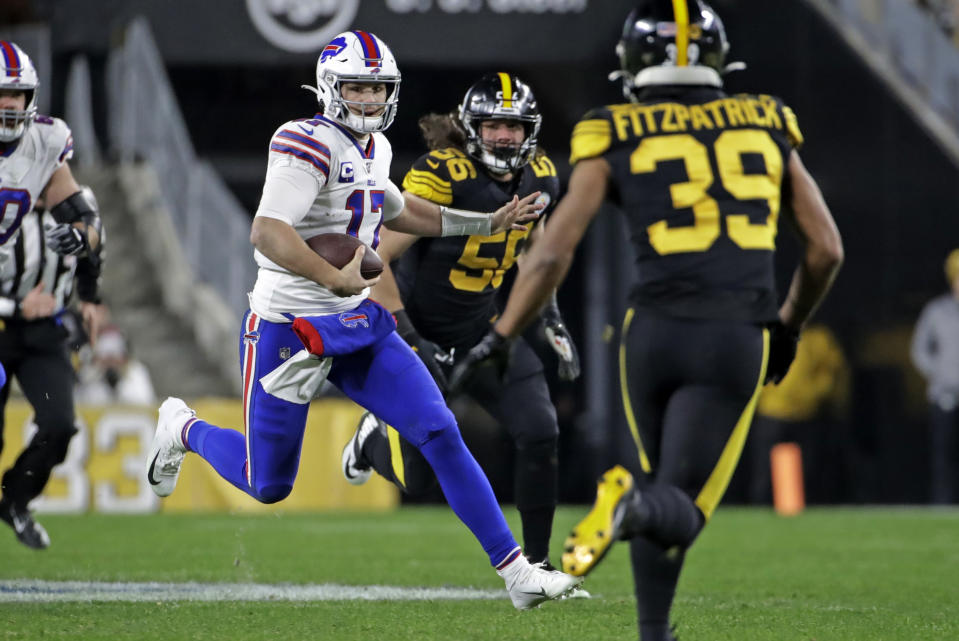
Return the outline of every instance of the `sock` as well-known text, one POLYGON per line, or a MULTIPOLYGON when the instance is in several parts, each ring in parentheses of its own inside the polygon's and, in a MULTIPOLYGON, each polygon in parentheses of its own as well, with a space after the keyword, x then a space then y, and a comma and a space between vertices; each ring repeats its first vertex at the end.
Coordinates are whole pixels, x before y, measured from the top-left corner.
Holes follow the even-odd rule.
POLYGON ((196 418, 187 432, 187 447, 202 457, 225 479, 239 489, 250 494, 251 489, 245 475, 246 457, 246 444, 244 435, 233 429, 220 428, 196 418))
POLYGON ((703 514, 687 494, 675 486, 663 484, 652 484, 635 493, 631 504, 624 519, 624 539, 642 535, 660 543, 665 547, 676 545, 686 548, 693 542, 705 523, 703 514))
POLYGON ((465 445, 457 427, 453 426, 433 433, 431 439, 421 446, 421 451, 433 469, 449 505, 460 519, 479 541, 494 567, 500 565, 518 546, 510 531, 487 478, 465 445))
POLYGON ((524 549, 526 556, 534 563, 548 560, 549 544, 555 507, 558 501, 558 475, 557 438, 551 438, 531 443, 517 443, 514 482, 514 494, 522 522, 524 549))
POLYGON ((534 509, 520 510, 523 534, 524 548, 524 553, 531 563, 536 563, 548 560, 549 552, 549 543, 554 512, 553 507, 534 509))
POLYGON ((644 537, 635 537, 630 542, 631 561, 636 595, 640 636, 641 641, 669 641, 673 639, 669 627, 669 615, 680 573, 686 552, 677 546, 666 548, 644 537))

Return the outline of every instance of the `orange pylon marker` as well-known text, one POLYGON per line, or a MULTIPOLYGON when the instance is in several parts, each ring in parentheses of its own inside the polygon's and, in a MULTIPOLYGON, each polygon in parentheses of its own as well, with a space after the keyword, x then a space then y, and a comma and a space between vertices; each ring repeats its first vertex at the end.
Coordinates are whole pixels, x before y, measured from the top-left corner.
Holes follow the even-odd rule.
POLYGON ((804 486, 801 449, 797 443, 779 443, 771 449, 770 456, 772 487, 774 509, 779 514, 785 516, 796 516, 805 508, 804 486))

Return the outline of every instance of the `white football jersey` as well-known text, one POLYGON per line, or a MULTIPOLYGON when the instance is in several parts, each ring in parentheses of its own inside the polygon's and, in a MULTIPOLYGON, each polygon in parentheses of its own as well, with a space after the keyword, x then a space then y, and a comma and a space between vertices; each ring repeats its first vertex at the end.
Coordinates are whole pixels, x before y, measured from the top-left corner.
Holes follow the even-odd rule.
MULTIPOLYGON (((383 133, 372 133, 363 145, 345 128, 319 114, 315 118, 291 121, 279 127, 271 139, 266 181, 270 182, 271 174, 294 167, 298 183, 315 181, 318 189, 315 201, 303 211, 268 211, 262 204, 256 215, 277 218, 290 224, 304 240, 323 233, 345 233, 355 236, 374 249, 379 245, 379 233, 383 221, 402 212, 400 191, 388 179, 393 150, 383 133)), ((318 283, 286 270, 255 249, 254 256, 259 268, 257 280, 250 297, 251 310, 268 320, 283 321, 296 316, 330 314, 354 308, 368 296, 369 290, 352 297, 340 298, 318 283)))
POLYGON ((6 282, 15 277, 16 261, 13 249, 24 218, 32 209, 55 171, 73 156, 73 140, 69 127, 61 119, 39 116, 26 129, 15 148, 6 155, 0 154, 0 224, 0 281, 6 282))

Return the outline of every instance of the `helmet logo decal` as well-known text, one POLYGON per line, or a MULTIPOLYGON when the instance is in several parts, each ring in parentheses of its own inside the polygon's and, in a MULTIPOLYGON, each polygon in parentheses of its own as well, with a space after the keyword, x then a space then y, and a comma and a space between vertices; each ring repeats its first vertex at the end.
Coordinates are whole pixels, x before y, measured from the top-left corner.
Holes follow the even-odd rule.
POLYGON ((331 41, 322 51, 320 57, 320 62, 324 62, 330 58, 339 54, 346 46, 346 40, 342 37, 338 37, 331 41))
POLYGON ((350 26, 357 14, 360 4, 360 0, 316 0, 309 2, 297 2, 269 0, 245 0, 247 11, 255 28, 266 40, 279 49, 296 53, 314 52, 320 50, 331 38, 344 31, 350 26))
POLYGON ((511 80, 509 75, 500 71, 498 75, 500 79, 502 91, 497 93, 497 98, 500 100, 502 108, 511 109, 513 108, 512 101, 513 93, 511 80))
POLYGON ((0 41, 0 50, 2 50, 5 65, 7 74, 10 77, 15 77, 19 78, 21 74, 21 63, 18 55, 14 47, 8 41, 0 41))

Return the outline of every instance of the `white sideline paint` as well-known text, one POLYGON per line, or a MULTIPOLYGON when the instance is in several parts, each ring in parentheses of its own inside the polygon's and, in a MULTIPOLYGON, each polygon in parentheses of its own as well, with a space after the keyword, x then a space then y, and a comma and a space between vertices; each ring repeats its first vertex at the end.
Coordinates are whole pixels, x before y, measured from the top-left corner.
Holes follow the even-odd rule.
POLYGON ((412 587, 373 585, 364 586, 331 584, 202 583, 51 581, 22 579, 18 580, 0 580, 0 603, 19 602, 75 602, 108 601, 120 602, 173 601, 337 601, 355 600, 388 601, 444 600, 481 600, 508 599, 505 590, 484 590, 454 587, 412 587))

